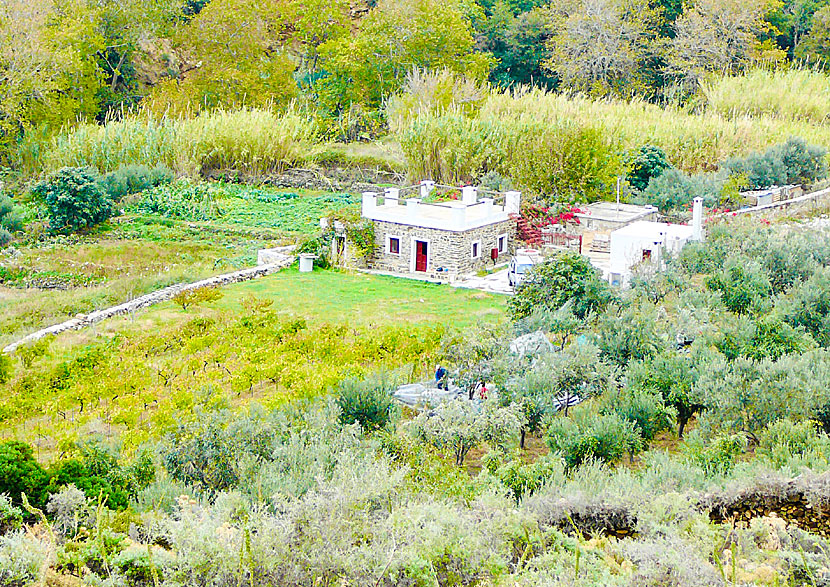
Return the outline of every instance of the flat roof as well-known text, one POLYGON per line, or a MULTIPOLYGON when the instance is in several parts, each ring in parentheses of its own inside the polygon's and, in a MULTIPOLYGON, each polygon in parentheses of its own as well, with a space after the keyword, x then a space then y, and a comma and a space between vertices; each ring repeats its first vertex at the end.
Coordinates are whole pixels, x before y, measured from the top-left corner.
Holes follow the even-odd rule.
POLYGON ((635 237, 652 240, 656 240, 663 237, 676 238, 692 237, 693 231, 692 226, 679 224, 673 224, 644 221, 636 221, 612 232, 610 236, 622 236, 635 237))
POLYGON ((585 212, 575 214, 578 216, 587 217, 592 219, 615 222, 628 222, 640 217, 649 215, 657 211, 656 207, 610 202, 595 202, 583 208, 585 212))

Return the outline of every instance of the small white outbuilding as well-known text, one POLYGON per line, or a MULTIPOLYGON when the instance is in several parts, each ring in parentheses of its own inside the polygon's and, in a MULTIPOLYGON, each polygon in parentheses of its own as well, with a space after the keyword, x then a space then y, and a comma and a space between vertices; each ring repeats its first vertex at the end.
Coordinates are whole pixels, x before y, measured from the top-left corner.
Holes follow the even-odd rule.
POLYGON ((671 224, 645 221, 637 221, 612 232, 610 236, 610 257, 609 280, 611 284, 623 287, 629 285, 633 267, 645 261, 661 266, 664 260, 664 256, 677 254, 687 242, 703 239, 702 223, 702 199, 696 198, 694 203, 693 220, 692 225, 671 224))

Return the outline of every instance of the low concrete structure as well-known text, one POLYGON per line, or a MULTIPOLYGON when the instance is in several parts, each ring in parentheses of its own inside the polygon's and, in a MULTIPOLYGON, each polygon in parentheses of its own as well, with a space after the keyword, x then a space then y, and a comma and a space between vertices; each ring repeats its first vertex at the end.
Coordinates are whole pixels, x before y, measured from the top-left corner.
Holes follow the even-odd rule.
POLYGON ((461 187, 461 200, 430 203, 424 201, 436 186, 432 181, 422 181, 420 185, 404 189, 387 188, 383 194, 368 192, 363 193, 362 216, 374 222, 375 231, 375 253, 369 264, 372 269, 399 274, 410 274, 442 280, 451 280, 497 263, 500 258, 511 254, 515 246, 516 232, 515 214, 519 214, 520 192, 510 192, 481 198, 476 187, 461 187), (403 195, 414 190, 412 197, 403 195))
POLYGON ((643 206, 628 204, 608 202, 596 202, 583 208, 583 211, 575 214, 580 222, 579 226, 582 231, 606 232, 616 230, 634 222, 643 221, 656 221, 658 213, 657 207, 651 206, 643 206))

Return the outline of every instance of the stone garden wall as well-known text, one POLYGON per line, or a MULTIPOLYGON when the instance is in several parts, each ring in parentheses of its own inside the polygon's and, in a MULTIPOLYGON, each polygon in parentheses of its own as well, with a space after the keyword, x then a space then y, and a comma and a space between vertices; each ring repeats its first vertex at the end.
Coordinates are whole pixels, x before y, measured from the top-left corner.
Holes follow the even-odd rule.
POLYGON ((170 299, 180 292, 199 288, 220 286, 249 280, 278 271, 290 265, 294 260, 294 256, 288 252, 278 253, 272 251, 268 259, 268 264, 207 278, 193 283, 173 285, 139 297, 121 304, 104 309, 95 311, 87 315, 79 315, 74 318, 35 332, 5 347, 2 351, 11 355, 20 346, 40 339, 46 336, 58 334, 70 330, 78 330, 111 317, 130 313, 170 299))

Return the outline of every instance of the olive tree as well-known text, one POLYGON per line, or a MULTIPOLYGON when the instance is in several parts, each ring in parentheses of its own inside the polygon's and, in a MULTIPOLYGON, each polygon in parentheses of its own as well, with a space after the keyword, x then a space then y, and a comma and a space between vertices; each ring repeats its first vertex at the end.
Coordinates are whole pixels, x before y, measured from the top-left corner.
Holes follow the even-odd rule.
POLYGON ((501 446, 522 427, 523 420, 519 406, 512 404, 503 408, 494 400, 486 402, 482 405, 462 399, 455 399, 442 403, 431 411, 422 413, 412 421, 411 425, 416 435, 424 441, 453 454, 456 465, 461 466, 470 450, 485 442, 493 446, 501 446))

